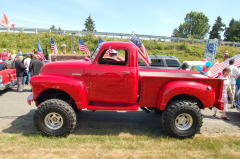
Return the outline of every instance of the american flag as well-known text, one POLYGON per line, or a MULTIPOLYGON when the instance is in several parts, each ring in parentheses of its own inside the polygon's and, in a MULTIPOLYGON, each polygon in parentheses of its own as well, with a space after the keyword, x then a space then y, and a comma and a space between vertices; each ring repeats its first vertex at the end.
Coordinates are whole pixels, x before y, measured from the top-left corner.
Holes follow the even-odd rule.
POLYGON ((109 55, 110 52, 113 52, 113 49, 108 49, 105 53, 105 55, 109 55))
MULTIPOLYGON (((114 49, 109 48, 105 53, 104 55, 105 57, 110 55, 109 54, 109 53, 114 51, 112 50, 114 49)), ((103 42, 104 42, 104 40, 100 38, 98 40, 98 44, 99 44, 103 42)))
POLYGON ((91 54, 88 48, 80 38, 78 38, 78 47, 80 51, 85 51, 87 55, 91 55, 91 54))
POLYGON ((131 42, 135 44, 138 48, 140 58, 144 61, 147 66, 149 66, 151 62, 151 61, 145 48, 143 44, 136 34, 133 34, 130 40, 131 42))
POLYGON ((50 37, 51 50, 55 50, 53 52, 53 54, 57 54, 58 52, 57 46, 56 45, 53 39, 50 37))
POLYGON ((104 40, 100 38, 98 40, 98 44, 102 43, 103 41, 104 43, 104 40))
POLYGON ((233 65, 237 67, 238 66, 240 65, 240 54, 234 56, 233 57, 226 60, 221 63, 217 64, 214 66, 210 68, 211 75, 209 76, 214 77, 218 76, 219 71, 221 74, 222 72, 222 71, 225 67, 229 65, 229 61, 232 59, 236 60, 235 61, 233 65))
POLYGON ((38 39, 38 59, 41 60, 46 60, 44 56, 42 48, 40 44, 40 41, 38 39))

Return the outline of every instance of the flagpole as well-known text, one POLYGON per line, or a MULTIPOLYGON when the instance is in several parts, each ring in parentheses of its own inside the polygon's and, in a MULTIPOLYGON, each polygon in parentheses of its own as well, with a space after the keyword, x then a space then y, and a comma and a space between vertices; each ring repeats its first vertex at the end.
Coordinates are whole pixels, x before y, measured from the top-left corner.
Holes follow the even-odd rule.
POLYGON ((75 33, 71 33, 72 37, 71 35, 71 52, 75 51, 74 50, 74 37, 75 33))

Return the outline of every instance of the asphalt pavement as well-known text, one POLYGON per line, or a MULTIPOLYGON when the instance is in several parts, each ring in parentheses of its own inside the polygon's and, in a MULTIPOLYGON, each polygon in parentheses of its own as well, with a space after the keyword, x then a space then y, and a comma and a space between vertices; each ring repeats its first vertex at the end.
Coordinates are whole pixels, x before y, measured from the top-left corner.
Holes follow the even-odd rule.
MULTIPOLYGON (((111 133, 121 133, 124 129, 123 127, 127 127, 130 129, 125 129, 132 131, 129 133, 134 133, 134 129, 148 129, 153 131, 156 130, 160 132, 162 131, 161 124, 161 116, 153 112, 148 114, 140 110, 127 112, 121 111, 118 112, 114 111, 99 111, 93 112, 84 110, 77 113, 77 117, 78 121, 73 133, 78 134, 87 134, 97 132, 99 128, 105 127, 109 128, 111 133), (91 129, 91 131, 86 131, 86 129, 91 129), (119 129, 114 131, 115 128, 119 129), (116 124, 118 127, 116 128, 116 124)), ((36 109, 35 104, 29 106, 27 102, 27 98, 31 93, 31 86, 24 86, 24 92, 17 92, 16 87, 2 91, 0 93, 0 131, 4 133, 37 133, 33 123, 33 115, 36 109)), ((213 110, 205 109, 201 110, 204 118, 203 123, 200 133, 204 134, 225 133, 240 133, 240 112, 235 109, 229 109, 227 115, 230 119, 230 121, 226 121, 221 119, 217 119, 213 118, 213 110)))

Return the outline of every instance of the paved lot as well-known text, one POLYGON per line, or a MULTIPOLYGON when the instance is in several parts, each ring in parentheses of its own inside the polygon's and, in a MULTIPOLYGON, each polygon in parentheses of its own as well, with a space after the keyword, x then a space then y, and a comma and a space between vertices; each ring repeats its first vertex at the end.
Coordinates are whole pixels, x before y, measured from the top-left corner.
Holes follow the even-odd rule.
MULTIPOLYGON (((76 134, 89 134, 87 135, 96 134, 101 129, 109 129, 104 133, 118 134, 123 131, 127 131, 130 133, 137 133, 133 130, 138 129, 138 134, 141 129, 152 131, 156 131, 163 132, 161 125, 160 115, 153 112, 149 114, 147 114, 141 111, 131 112, 119 112, 101 111, 93 112, 84 110, 77 113, 78 122, 76 127, 73 133, 76 134)), ((30 90, 30 86, 25 86, 24 89, 25 91, 20 93, 16 92, 16 88, 10 89, 0 92, 0 131, 6 133, 37 133, 33 123, 33 116, 35 109, 36 109, 34 105, 30 106, 27 103, 26 98, 31 94, 30 90)), ((213 111, 206 109, 202 111, 204 118, 204 122, 201 131, 202 134, 223 133, 240 133, 240 113, 235 109, 229 109, 228 116, 232 119, 229 121, 225 121, 221 119, 215 119, 212 117, 213 111)))

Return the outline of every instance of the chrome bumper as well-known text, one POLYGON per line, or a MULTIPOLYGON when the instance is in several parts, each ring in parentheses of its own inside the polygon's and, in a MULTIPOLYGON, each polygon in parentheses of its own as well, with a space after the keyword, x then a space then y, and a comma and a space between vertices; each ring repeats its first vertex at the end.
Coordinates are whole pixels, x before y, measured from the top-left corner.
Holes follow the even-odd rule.
POLYGON ((0 91, 4 90, 10 87, 15 85, 16 83, 16 81, 12 81, 14 82, 10 82, 6 84, 0 84, 0 91))

